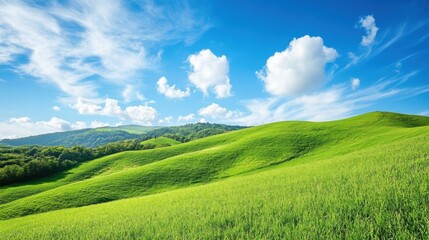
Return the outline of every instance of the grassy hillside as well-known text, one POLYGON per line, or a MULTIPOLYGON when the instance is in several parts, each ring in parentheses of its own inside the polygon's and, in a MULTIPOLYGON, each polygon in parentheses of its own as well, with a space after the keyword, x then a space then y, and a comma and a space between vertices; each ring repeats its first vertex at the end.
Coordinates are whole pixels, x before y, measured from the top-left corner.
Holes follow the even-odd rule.
POLYGON ((116 238, 120 237, 137 238, 333 238, 376 238, 380 237, 419 238, 428 234, 429 198, 428 182, 429 178, 429 118, 385 113, 372 113, 348 119, 324 123, 290 122, 275 123, 214 136, 179 145, 151 150, 120 153, 95 160, 49 179, 42 179, 37 182, 12 186, 0 189, 0 219, 17 218, 0 222, 0 238, 15 238, 28 239, 36 236, 48 238, 116 238), (143 195, 149 196, 124 200, 81 208, 57 211, 20 218, 15 217, 143 195))
POLYGON ((182 143, 178 141, 170 138, 164 137, 158 137, 156 138, 155 138, 147 140, 141 142, 141 145, 148 146, 153 146, 154 148, 171 146, 176 145, 182 143))

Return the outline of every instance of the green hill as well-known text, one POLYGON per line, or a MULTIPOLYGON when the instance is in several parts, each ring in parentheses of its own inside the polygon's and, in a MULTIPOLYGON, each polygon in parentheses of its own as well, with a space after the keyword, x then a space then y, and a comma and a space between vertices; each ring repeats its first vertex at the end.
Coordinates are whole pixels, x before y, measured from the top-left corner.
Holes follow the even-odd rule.
POLYGON ((142 141, 140 144, 144 146, 149 146, 154 148, 163 147, 172 146, 182 143, 178 141, 170 138, 164 137, 156 137, 158 138, 153 138, 148 140, 142 141))
POLYGON ((15 139, 4 139, 0 141, 1 144, 14 146, 31 145, 54 146, 63 146, 70 147, 78 145, 89 147, 94 147, 104 145, 108 143, 129 139, 137 138, 141 136, 141 134, 152 130, 152 128, 142 126, 140 132, 137 130, 128 130, 127 125, 122 127, 106 127, 91 129, 87 129, 71 131, 51 133, 15 139))
POLYGON ((14 139, 6 139, 0 140, 0 144, 14 146, 32 145, 51 146, 61 146, 70 147, 78 145, 88 147, 95 147, 114 142, 131 139, 140 139, 141 141, 163 136, 182 142, 189 141, 209 136, 235 130, 242 129, 242 126, 232 126, 220 124, 204 123, 196 123, 181 126, 161 127, 154 127, 131 125, 127 125, 116 127, 105 127, 62 132, 52 133, 14 139))
POLYGON ((112 127, 103 127, 97 128, 94 130, 99 131, 107 131, 109 132, 121 130, 132 134, 143 134, 155 129, 162 128, 160 127, 145 126, 135 125, 122 125, 124 126, 112 127))
POLYGON ((110 239, 125 238, 153 238, 212 239, 224 238, 277 239, 318 239, 347 238, 364 239, 385 238, 420 239, 429 235, 429 133, 429 118, 425 117, 378 112, 337 121, 320 123, 302 122, 283 122, 264 125, 213 136, 178 145, 150 150, 125 152, 90 161, 61 174, 25 184, 18 184, 0 188, 0 219, 10 219, 1 221, 0 238, 8 239, 57 238, 106 238, 110 239))

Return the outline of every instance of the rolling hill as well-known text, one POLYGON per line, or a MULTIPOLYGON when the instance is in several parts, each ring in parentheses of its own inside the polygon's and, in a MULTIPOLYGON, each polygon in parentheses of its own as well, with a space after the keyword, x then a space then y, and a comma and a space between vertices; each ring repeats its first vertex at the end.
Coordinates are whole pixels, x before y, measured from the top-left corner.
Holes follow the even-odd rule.
POLYGON ((313 239, 318 238, 339 239, 350 238, 361 239, 388 238, 419 239, 429 236, 429 118, 424 117, 381 112, 376 112, 337 121, 319 123, 305 122, 279 122, 226 133, 172 146, 150 150, 123 152, 90 161, 68 171, 44 179, 0 188, 0 238, 9 239, 56 238, 157 239, 162 238, 201 239, 236 238, 264 239, 313 239))
POLYGON ((140 144, 144 146, 153 146, 153 148, 164 147, 166 147, 176 145, 182 143, 180 142, 170 138, 164 137, 156 137, 158 138, 154 138, 143 141, 140 144))
POLYGON ((197 123, 180 126, 160 127, 156 127, 132 125, 127 125, 115 127, 104 127, 71 131, 52 133, 14 139, 6 139, 0 140, 0 144, 15 146, 31 145, 52 146, 61 146, 70 147, 78 145, 88 147, 95 147, 114 142, 131 139, 139 139, 143 141, 153 138, 164 136, 175 139, 182 142, 188 141, 204 137, 244 128, 241 126, 233 126, 220 124, 204 123, 197 123))
POLYGON ((86 129, 62 132, 51 133, 33 136, 14 139, 4 139, 0 141, 0 144, 3 144, 13 146, 31 145, 54 146, 64 146, 69 147, 77 145, 80 145, 88 147, 94 147, 104 145, 108 143, 129 139, 138 138, 142 134, 157 128, 142 126, 121 126, 119 127, 106 127, 90 129, 86 129))

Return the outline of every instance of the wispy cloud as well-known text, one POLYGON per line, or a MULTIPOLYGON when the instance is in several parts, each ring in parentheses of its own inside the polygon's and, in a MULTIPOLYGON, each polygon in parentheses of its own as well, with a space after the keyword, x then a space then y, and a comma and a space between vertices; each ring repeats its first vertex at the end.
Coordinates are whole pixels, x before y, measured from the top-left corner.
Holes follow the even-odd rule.
POLYGON ((54 84, 68 96, 77 97, 92 97, 97 96, 98 80, 107 81, 124 86, 139 79, 138 73, 143 70, 154 67, 159 59, 158 51, 160 46, 170 43, 180 41, 191 42, 208 27, 186 4, 177 3, 165 5, 158 5, 151 1, 144 1, 139 3, 123 1, 57 1, 41 4, 37 2, 21 1, 0 1, 0 62, 8 64, 14 61, 19 54, 29 59, 14 66, 17 70, 36 77, 45 82, 54 84))
MULTIPOLYGON (((366 29, 367 35, 363 35, 361 44, 365 48, 361 48, 360 53, 348 52, 349 62, 335 74, 338 74, 342 72, 364 60, 368 60, 377 56, 392 46, 428 24, 428 22, 422 22, 414 24, 413 25, 407 22, 403 22, 397 26, 388 28, 383 31, 378 31, 380 30, 375 24, 375 19, 371 14, 365 18, 362 18, 359 22, 359 26, 360 26, 366 29), (381 33, 381 37, 377 40, 376 39, 377 33, 381 33), (366 20, 371 20, 365 22, 366 20)), ((413 45, 416 46, 426 39, 428 35, 426 35, 417 40, 418 41, 413 41, 413 45)), ((419 52, 415 52, 410 54, 402 59, 394 63, 400 62, 405 60, 413 56, 419 52)))
POLYGON ((230 122, 248 125, 257 125, 272 122, 287 120, 298 120, 321 121, 333 120, 348 117, 354 115, 356 110, 362 109, 383 99, 388 99, 394 97, 409 97, 429 92, 429 86, 425 86, 416 88, 399 88, 400 85, 415 75, 418 71, 415 71, 407 74, 381 79, 371 86, 366 88, 352 90, 348 85, 333 86, 327 90, 291 99, 279 98, 255 99, 245 102, 248 113, 240 117, 234 119, 230 122))

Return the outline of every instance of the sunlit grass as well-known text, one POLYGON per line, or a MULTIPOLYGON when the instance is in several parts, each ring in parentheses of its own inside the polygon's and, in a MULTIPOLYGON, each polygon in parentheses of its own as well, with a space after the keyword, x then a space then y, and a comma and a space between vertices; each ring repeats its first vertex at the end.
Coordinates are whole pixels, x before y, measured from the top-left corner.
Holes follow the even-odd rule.
POLYGON ((58 238, 123 239, 127 238, 152 239, 208 239, 227 238, 274 239, 278 238, 295 239, 341 239, 345 238, 366 239, 387 238, 408 239, 423 239, 429 235, 429 153, 428 135, 417 137, 379 147, 375 147, 322 161, 275 169, 241 177, 235 177, 212 184, 178 190, 145 197, 122 200, 109 203, 30 216, 0 222, 0 236, 6 239, 58 238))
POLYGON ((124 152, 91 161, 60 175, 41 180, 0 189, 0 219, 17 218, 0 222, 0 237, 30 239, 36 236, 48 238, 191 238, 311 238, 419 238, 428 235, 429 126, 429 118, 385 113, 373 113, 345 120, 323 123, 291 122, 276 123, 237 131, 173 146, 151 150, 124 152), (26 215, 111 201, 135 196, 147 196, 97 205, 18 218, 26 215))

